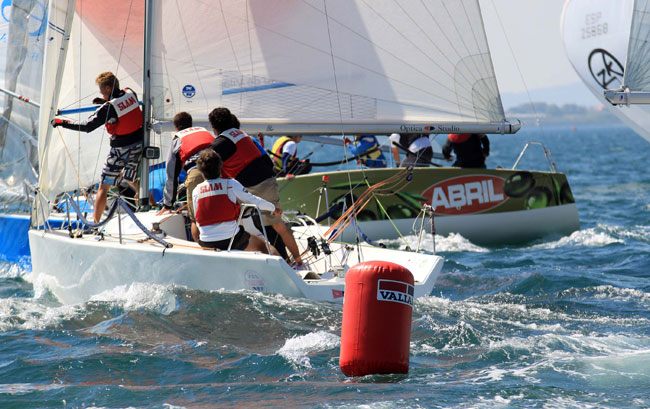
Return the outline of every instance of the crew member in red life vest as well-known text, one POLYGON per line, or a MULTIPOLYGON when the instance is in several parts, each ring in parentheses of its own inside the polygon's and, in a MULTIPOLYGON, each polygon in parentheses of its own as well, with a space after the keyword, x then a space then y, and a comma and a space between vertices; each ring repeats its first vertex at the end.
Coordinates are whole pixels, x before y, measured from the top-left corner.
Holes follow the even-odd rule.
MULTIPOLYGON (((281 211, 272 204, 246 191, 240 183, 233 179, 221 177, 222 161, 219 155, 211 149, 205 149, 200 152, 196 161, 197 168, 203 175, 206 180, 196 186, 192 195, 194 206, 196 212, 195 217, 199 232, 199 244, 203 247, 227 250, 232 236, 235 235, 231 249, 268 253, 265 241, 256 236, 252 236, 236 223, 241 210, 238 202, 257 205, 262 210, 271 211, 273 215, 280 215, 281 211)), ((271 245, 271 255, 279 255, 271 245)))
MULTIPOLYGON (((280 198, 278 185, 276 181, 272 162, 268 155, 262 151, 251 137, 239 129, 239 122, 236 116, 223 106, 210 111, 209 119, 215 135, 218 135, 210 147, 219 154, 224 162, 222 170, 223 177, 236 179, 251 193, 272 203, 281 211, 279 204, 280 198)), ((302 261, 298 247, 291 231, 284 223, 279 215, 274 215, 263 212, 264 225, 273 227, 289 250, 293 257, 294 262, 298 265, 302 265, 302 261)))
MULTIPOLYGON (((183 169, 188 173, 185 182, 187 196, 187 202, 190 219, 194 222, 194 215, 192 197, 193 189, 204 180, 203 176, 196 167, 196 161, 201 150, 208 148, 215 138, 213 134, 204 128, 192 126, 192 116, 186 112, 180 112, 172 119, 177 132, 173 136, 166 164, 166 170, 167 178, 163 198, 163 208, 159 211, 158 215, 170 212, 176 199, 178 184, 178 177, 183 169)), ((194 229, 192 233, 194 240, 198 241, 198 230, 194 229)))
POLYGON ((94 103, 101 103, 101 105, 86 121, 76 122, 61 118, 55 118, 52 122, 53 127, 61 126, 63 128, 90 133, 104 124, 110 136, 110 144, 111 148, 101 175, 101 182, 95 198, 94 213, 94 222, 98 223, 106 206, 107 194, 110 188, 117 185, 121 180, 120 175, 135 190, 137 199, 138 186, 137 181, 139 163, 143 147, 143 114, 139 106, 137 95, 130 89, 120 89, 119 82, 112 72, 102 72, 95 81, 103 98, 95 98, 94 103))
POLYGON ((456 156, 456 161, 452 166, 466 168, 486 168, 485 160, 489 155, 490 146, 488 137, 484 134, 449 134, 448 139, 442 149, 442 152, 448 162, 452 160, 451 154, 452 149, 456 156))

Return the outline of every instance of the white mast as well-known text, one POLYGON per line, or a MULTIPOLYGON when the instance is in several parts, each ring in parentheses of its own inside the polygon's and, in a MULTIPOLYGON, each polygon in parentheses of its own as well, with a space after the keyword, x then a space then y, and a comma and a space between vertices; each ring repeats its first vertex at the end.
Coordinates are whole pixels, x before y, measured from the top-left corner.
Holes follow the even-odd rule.
MULTIPOLYGON (((143 93, 142 97, 143 105, 143 132, 144 130, 143 145, 145 148, 149 146, 150 141, 151 123, 151 77, 150 73, 151 69, 152 38, 153 28, 153 12, 154 2, 151 0, 145 0, 145 20, 144 43, 143 68, 143 93)), ((143 149, 143 155, 141 161, 141 173, 139 191, 139 205, 147 205, 149 201, 149 162, 143 149)))

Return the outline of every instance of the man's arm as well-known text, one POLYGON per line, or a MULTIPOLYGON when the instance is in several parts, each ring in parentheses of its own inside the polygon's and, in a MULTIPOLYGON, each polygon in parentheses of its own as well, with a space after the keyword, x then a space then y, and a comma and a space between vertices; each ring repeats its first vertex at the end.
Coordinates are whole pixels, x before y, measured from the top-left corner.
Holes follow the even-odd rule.
POLYGON ((488 157, 490 152, 490 145, 489 140, 486 134, 482 134, 480 138, 481 143, 483 148, 483 155, 484 157, 488 157))
POLYGON ((445 159, 450 159, 451 157, 452 145, 450 140, 448 139, 442 148, 442 152, 445 159))
POLYGON ((231 188, 233 193, 237 199, 243 203, 250 204, 254 204, 258 206, 260 210, 268 211, 273 212, 276 210, 275 205, 259 197, 254 195, 246 190, 244 188, 237 180, 233 179, 228 179, 228 188, 231 188))
POLYGON ((87 120, 79 122, 69 121, 64 120, 55 122, 54 126, 60 126, 64 128, 88 133, 93 131, 106 123, 115 123, 110 121, 117 121, 117 115, 114 109, 110 103, 105 103, 98 108, 87 120))

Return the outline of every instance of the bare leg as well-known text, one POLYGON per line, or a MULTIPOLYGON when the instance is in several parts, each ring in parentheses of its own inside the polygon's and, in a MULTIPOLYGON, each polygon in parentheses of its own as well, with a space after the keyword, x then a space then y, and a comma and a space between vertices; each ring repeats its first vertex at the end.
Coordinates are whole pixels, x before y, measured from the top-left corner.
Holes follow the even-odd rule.
POLYGON ((271 225, 281 237, 287 247, 292 255, 295 263, 302 264, 302 259, 301 259, 299 250, 296 242, 291 231, 284 222, 278 222, 278 223, 271 225))
POLYGON ((191 234, 194 241, 198 243, 200 233, 197 225, 196 222, 192 222, 191 225, 191 234))
POLYGON ((94 212, 94 223, 98 223, 101 219, 102 214, 105 209, 106 205, 108 191, 111 187, 110 185, 100 184, 99 188, 95 197, 94 212))
MULTIPOLYGON (((258 237, 254 235, 250 235, 248 246, 245 249, 245 251, 258 251, 263 253, 268 254, 268 253, 265 241, 258 237)), ((273 246, 269 245, 271 251, 271 255, 278 256, 280 255, 273 246)))
POLYGON ((137 204, 139 197, 139 185, 138 181, 134 182, 126 182, 135 190, 135 194, 134 199, 136 203, 137 204))

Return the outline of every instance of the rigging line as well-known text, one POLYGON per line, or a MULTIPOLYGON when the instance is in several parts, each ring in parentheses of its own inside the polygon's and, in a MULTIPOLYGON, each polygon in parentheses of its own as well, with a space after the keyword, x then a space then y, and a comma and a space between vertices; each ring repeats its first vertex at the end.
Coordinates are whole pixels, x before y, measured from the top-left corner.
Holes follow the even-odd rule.
POLYGON ((78 183, 81 188, 82 191, 86 200, 90 203, 90 201, 87 195, 86 190, 81 179, 79 174, 76 168, 68 147, 66 143, 62 133, 60 129, 57 129, 62 142, 66 152, 68 158, 71 164, 71 166, 77 178, 78 183))
MULTIPOLYGON (((255 78, 254 69, 252 50, 251 30, 250 27, 250 15, 249 2, 250 1, 246 0, 246 23, 248 42, 248 47, 250 63, 251 78, 253 79, 255 78)), ((242 106, 244 98, 243 94, 239 94, 240 104, 240 111, 242 106)), ((243 80, 242 83, 243 86, 243 80)))
MULTIPOLYGON (((330 19, 345 28, 359 37, 371 43, 378 49, 386 53, 394 58, 401 63, 419 73, 435 84, 448 91, 455 94, 455 90, 449 87, 438 79, 422 71, 417 67, 398 57, 389 51, 375 43, 370 42, 370 40, 349 27, 330 17, 330 19)), ((350 60, 337 56, 336 58, 346 63, 373 74, 381 76, 417 91, 423 92, 423 83, 411 84, 393 77, 388 76, 383 72, 372 70, 367 67, 358 64, 350 60)), ((279 32, 260 25, 255 26, 274 34, 321 53, 326 52, 309 44, 288 36, 279 32)), ((446 102, 457 103, 457 100, 447 99, 440 95, 428 94, 429 96, 442 100, 446 102)), ((473 105, 463 106, 468 109, 473 109, 473 105)), ((396 101, 387 101, 391 103, 396 101)))
MULTIPOLYGON (((194 58, 191 45, 188 40, 188 36, 186 31, 182 13, 179 7, 178 0, 175 3, 180 22, 180 26, 183 32, 184 37, 191 62, 201 89, 205 89, 202 84, 201 77, 198 70, 197 65, 194 58)), ((203 94, 203 98, 205 105, 206 110, 209 110, 208 100, 204 91, 203 94)))
MULTIPOLYGON (((408 243, 391 218, 381 202, 378 198, 379 194, 375 194, 374 191, 371 196, 376 202, 378 206, 384 214, 384 215, 389 221, 399 236, 404 242, 408 247, 408 243)), ((362 167, 361 172, 362 170, 363 179, 367 187, 370 188, 371 186, 368 181, 365 170, 362 167)))
MULTIPOLYGON (((391 15, 391 19, 387 19, 376 10, 366 1, 362 0, 365 5, 384 21, 385 24, 389 26, 405 40, 418 49, 420 53, 442 71, 448 75, 450 79, 454 79, 455 72, 448 71, 444 68, 424 50, 420 48, 417 44, 405 36, 403 31, 396 28, 390 21, 395 19, 391 15)), ((450 65, 454 66, 454 63, 449 58, 446 53, 443 52, 427 33, 406 10, 399 2, 394 1, 394 4, 401 9, 404 14, 420 31, 447 61, 450 65)), ((461 74, 470 84, 470 80, 466 78, 462 72, 461 74)), ((466 89, 466 91, 471 91, 471 89, 466 89)), ((459 58, 460 54, 458 54, 459 58)))
POLYGON ((536 118, 536 122, 542 132, 542 138, 544 138, 545 131, 542 125, 541 126, 540 116, 534 104, 529 90, 518 62, 516 58, 509 39, 507 35, 498 10, 494 4, 493 0, 490 0, 491 4, 495 11, 495 15, 506 40, 506 43, 515 63, 518 73, 526 91, 527 96, 535 117, 536 118))
MULTIPOLYGON (((452 24, 466 51, 469 57, 473 55, 470 50, 461 31, 454 20, 452 15, 447 6, 443 1, 442 3, 444 8, 447 13, 452 24)), ((474 58, 468 59, 473 62, 474 67, 477 71, 475 72, 480 72, 479 68, 474 58)), ((469 17, 465 8, 465 4, 461 1, 462 6, 464 11, 465 16, 469 21, 469 17)), ((475 43, 478 45, 472 26, 474 24, 466 24, 469 25, 475 40, 475 43)), ((476 4, 478 5, 478 0, 476 0, 476 4)), ((496 82, 496 76, 495 79, 496 82)))
MULTIPOLYGON (((343 116, 338 83, 338 79, 336 69, 336 62, 334 57, 334 53, 330 25, 330 18, 327 7, 327 0, 323 0, 323 2, 328 38, 334 80, 339 113, 339 119, 341 127, 341 139, 345 139, 345 134, 343 128, 343 116)), ((347 161, 347 149, 344 145, 343 149, 344 151, 344 157, 346 160, 347 175, 350 188, 351 197, 354 198, 352 191, 352 183, 350 173, 350 165, 347 161)), ((360 254, 360 238, 357 230, 356 234, 357 254, 360 254)), ((353 217, 356 223, 356 212, 353 217)))
POLYGON ((224 13, 223 4, 222 0, 219 0, 219 4, 223 25, 227 35, 229 43, 231 47, 232 54, 237 67, 237 70, 240 76, 242 75, 242 71, 238 60, 237 55, 232 39, 228 25, 228 23, 224 13))

